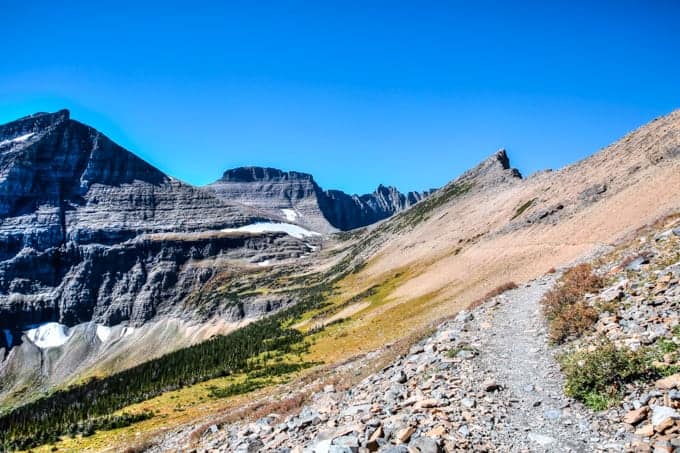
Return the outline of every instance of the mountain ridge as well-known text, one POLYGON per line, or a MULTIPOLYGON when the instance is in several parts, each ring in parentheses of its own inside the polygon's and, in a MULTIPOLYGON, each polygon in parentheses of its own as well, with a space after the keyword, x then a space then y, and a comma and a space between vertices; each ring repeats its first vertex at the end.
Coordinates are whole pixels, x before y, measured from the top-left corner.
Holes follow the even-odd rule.
POLYGON ((409 207, 431 194, 435 189, 418 192, 401 193, 396 187, 379 184, 374 192, 362 195, 348 194, 341 190, 321 188, 311 174, 295 171, 286 171, 269 167, 246 166, 226 170, 221 178, 205 187, 224 199, 237 200, 243 204, 268 208, 273 215, 277 214, 276 210, 287 212, 289 218, 295 216, 294 220, 304 225, 322 232, 344 231, 366 226, 388 217, 409 207))

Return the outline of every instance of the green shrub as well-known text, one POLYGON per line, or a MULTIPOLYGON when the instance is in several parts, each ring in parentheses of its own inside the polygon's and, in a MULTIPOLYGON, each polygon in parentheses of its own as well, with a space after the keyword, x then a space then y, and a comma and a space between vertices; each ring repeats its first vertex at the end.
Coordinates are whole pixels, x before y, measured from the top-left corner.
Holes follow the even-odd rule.
POLYGON ((261 388, 269 384, 271 382, 264 380, 253 380, 247 379, 245 382, 230 384, 224 387, 211 386, 209 396, 212 398, 225 398, 250 392, 261 388))
POLYGON ((517 208, 514 214, 511 219, 511 221, 518 217, 523 213, 529 208, 531 207, 536 200, 536 198, 535 198, 526 202, 517 208))
POLYGON ((651 365, 648 351, 642 350, 635 352, 624 349, 618 349, 612 344, 608 342, 598 346, 594 351, 580 351, 567 354, 559 358, 566 379, 565 388, 565 394, 583 402, 594 410, 603 410, 620 401, 625 385, 640 379, 656 377, 656 372, 651 365))

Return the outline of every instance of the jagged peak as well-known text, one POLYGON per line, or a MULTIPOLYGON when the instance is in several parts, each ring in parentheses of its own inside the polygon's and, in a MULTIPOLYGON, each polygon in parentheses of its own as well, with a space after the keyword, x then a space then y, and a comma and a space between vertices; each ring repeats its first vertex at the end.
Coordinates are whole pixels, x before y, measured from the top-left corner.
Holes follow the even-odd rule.
POLYGON ((18 135, 30 133, 35 133, 50 127, 61 123, 70 119, 70 112, 66 108, 55 112, 50 113, 46 112, 40 112, 20 118, 2 125, 0 125, 0 137, 9 138, 13 135, 18 135))
POLYGON ((506 150, 502 148, 493 154, 474 167, 463 174, 460 179, 471 180, 489 180, 492 182, 500 182, 507 179, 522 179, 521 173, 516 169, 511 167, 509 157, 506 150))

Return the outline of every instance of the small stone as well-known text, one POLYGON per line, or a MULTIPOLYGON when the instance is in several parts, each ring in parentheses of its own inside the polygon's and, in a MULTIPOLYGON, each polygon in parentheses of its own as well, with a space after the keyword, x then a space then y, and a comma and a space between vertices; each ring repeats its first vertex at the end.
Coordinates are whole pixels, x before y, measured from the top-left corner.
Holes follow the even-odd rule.
POLYGON ((442 426, 441 425, 432 429, 426 433, 425 434, 426 436, 431 437, 437 438, 442 437, 447 433, 446 429, 442 426))
POLYGON ((546 419, 552 420, 556 420, 560 418, 561 416, 561 411, 557 409, 548 409, 544 411, 544 415, 546 419))
POLYGON ((662 433, 675 425, 674 421, 672 418, 668 417, 661 421, 661 422, 654 426, 655 431, 659 433, 662 433))
POLYGON ((662 379, 656 381, 656 386, 658 389, 667 390, 671 389, 676 388, 680 389, 680 373, 677 373, 662 379))
POLYGON ((654 447, 653 453, 673 453, 674 449, 672 445, 668 441, 664 440, 658 440, 658 441, 654 443, 653 448, 654 447))
POLYGON ((419 437, 412 440, 409 444, 409 451, 414 450, 419 453, 438 453, 441 451, 438 444, 430 437, 419 437))
POLYGON ((404 371, 400 370, 393 376, 392 381, 401 384, 405 383, 407 381, 407 377, 404 371))
POLYGON ((484 381, 483 385, 482 383, 482 388, 487 392, 491 392, 493 391, 500 390, 501 388, 502 387, 493 380, 491 378, 490 380, 484 381))
POLYGON ((635 435, 645 437, 650 437, 655 434, 654 433, 654 427, 650 424, 646 424, 640 428, 635 431, 635 435))
POLYGON ((434 399, 426 399, 424 400, 418 401, 414 406, 414 408, 419 409, 423 408, 421 409, 434 408, 440 406, 440 402, 438 400, 434 399))
POLYGON ((415 427, 409 426, 397 432, 396 440, 400 443, 404 443, 408 442, 410 438, 415 431, 415 427))
POLYGON ((648 412, 649 414, 649 409, 647 406, 643 406, 638 409, 628 412, 623 418, 623 422, 631 425, 635 425, 642 421, 642 420, 646 419, 648 412))
POLYGON ((467 408, 469 408, 470 409, 475 407, 476 403, 474 399, 468 398, 466 397, 461 400, 461 404, 467 408))
POLYGON ((532 432, 528 434, 528 438, 532 441, 542 446, 546 446, 555 442, 554 438, 543 434, 535 433, 532 432))
POLYGON ((460 312, 459 312, 455 319, 456 322, 465 322, 472 321, 474 318, 473 314, 465 310, 464 310, 460 312))
POLYGON ((462 349, 456 354, 456 358, 462 360, 467 360, 471 359, 475 357, 475 352, 471 350, 467 349, 462 349))
POLYGON ((355 436, 349 435, 347 436, 343 436, 336 438, 332 441, 332 445, 334 445, 350 451, 354 453, 358 452, 359 446, 359 439, 355 436))
POLYGON ((675 410, 670 407, 664 406, 652 406, 652 411, 651 422, 655 429, 664 422, 665 425, 667 419, 671 419, 671 422, 676 419, 680 419, 680 415, 675 410))
POLYGON ((379 426, 371 435, 368 440, 365 446, 370 452, 374 452, 378 450, 379 446, 378 439, 382 438, 384 435, 382 426, 379 426))
POLYGON ((432 343, 427 343, 424 348, 424 352, 428 353, 429 354, 434 354, 437 350, 436 344, 432 343))

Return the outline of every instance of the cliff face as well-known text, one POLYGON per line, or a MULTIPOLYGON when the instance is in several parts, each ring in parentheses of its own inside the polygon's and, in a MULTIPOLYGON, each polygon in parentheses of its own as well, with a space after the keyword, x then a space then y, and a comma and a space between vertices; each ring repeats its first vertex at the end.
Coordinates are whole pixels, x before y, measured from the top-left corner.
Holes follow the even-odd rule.
POLYGON ((177 231, 194 231, 242 225, 256 219, 254 211, 219 199, 205 192, 171 178, 93 129, 70 119, 68 110, 51 114, 37 114, 0 127, 0 233, 3 249, 0 254, 3 258, 11 257, 24 247, 41 250, 71 242, 112 244, 144 232, 177 231))
POLYGON ((206 187, 222 199, 235 201, 265 210, 271 214, 321 232, 330 232, 340 230, 348 230, 365 226, 386 218, 414 204, 428 195, 433 191, 401 193, 396 188, 380 185, 372 194, 358 195, 350 195, 338 190, 324 190, 316 183, 311 175, 294 171, 286 172, 277 169, 258 167, 243 167, 225 171, 222 178, 206 187))
POLYGON ((209 280, 214 270, 195 263, 208 259, 234 259, 252 261, 301 257, 313 249, 306 242, 278 233, 256 235, 219 233, 220 229, 236 227, 269 218, 257 210, 218 198, 210 193, 175 180, 111 141, 96 130, 70 119, 66 110, 51 114, 35 114, 0 127, 0 328, 16 331, 24 325, 52 321, 70 325, 92 320, 109 325, 127 321, 138 325, 159 314, 170 313, 183 298, 209 280))

